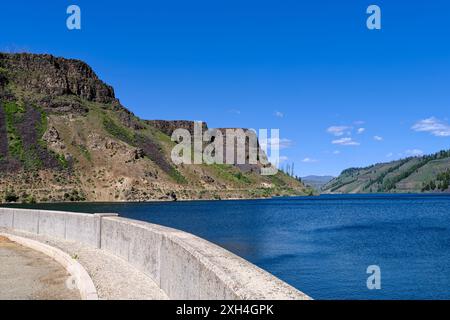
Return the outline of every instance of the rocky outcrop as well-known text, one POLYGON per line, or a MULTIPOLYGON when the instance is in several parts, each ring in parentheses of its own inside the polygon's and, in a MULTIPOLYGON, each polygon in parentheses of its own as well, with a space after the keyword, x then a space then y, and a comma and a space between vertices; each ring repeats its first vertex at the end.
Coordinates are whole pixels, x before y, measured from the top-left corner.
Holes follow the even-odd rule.
POLYGON ((50 113, 63 114, 86 114, 89 110, 86 101, 104 104, 116 112, 122 124, 132 129, 139 130, 143 128, 134 114, 120 104, 119 100, 115 96, 113 88, 101 81, 91 67, 79 60, 59 58, 46 54, 6 54, 0 53, 0 97, 7 101, 22 100, 38 105, 50 113), (14 86, 5 91, 1 86, 10 81, 14 86))
POLYGON ((58 131, 53 127, 52 127, 44 134, 43 138, 44 140, 50 143, 56 143, 60 141, 60 137, 58 131))
POLYGON ((45 54, 41 55, 29 54, 0 54, 1 65, 5 68, 11 70, 11 80, 24 89, 30 92, 48 97, 52 97, 68 95, 74 95, 86 100, 102 103, 110 103, 116 101, 113 88, 101 81, 89 66, 82 61, 62 58, 58 58, 45 54))
MULTIPOLYGON (((195 122, 193 121, 179 120, 146 120, 145 122, 150 125, 169 136, 171 136, 173 132, 177 129, 185 129, 189 131, 192 137, 194 134, 194 126, 195 122)), ((206 123, 202 123, 202 128, 203 132, 209 129, 206 123)))
POLYGON ((144 150, 140 148, 136 148, 134 149, 133 149, 128 152, 128 157, 130 162, 131 161, 138 160, 144 158, 145 154, 144 150))

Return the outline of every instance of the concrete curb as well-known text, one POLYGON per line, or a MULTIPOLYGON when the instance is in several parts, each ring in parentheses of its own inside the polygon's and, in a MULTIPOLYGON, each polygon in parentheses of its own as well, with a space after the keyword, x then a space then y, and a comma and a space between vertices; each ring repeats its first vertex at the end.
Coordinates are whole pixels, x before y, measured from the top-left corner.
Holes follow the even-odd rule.
POLYGON ((6 233, 0 233, 0 235, 5 237, 12 241, 24 246, 40 252, 50 257, 63 266, 67 271, 70 274, 74 277, 82 299, 85 300, 99 300, 97 291, 90 276, 81 264, 64 252, 56 248, 40 242, 26 238, 8 234, 6 233))

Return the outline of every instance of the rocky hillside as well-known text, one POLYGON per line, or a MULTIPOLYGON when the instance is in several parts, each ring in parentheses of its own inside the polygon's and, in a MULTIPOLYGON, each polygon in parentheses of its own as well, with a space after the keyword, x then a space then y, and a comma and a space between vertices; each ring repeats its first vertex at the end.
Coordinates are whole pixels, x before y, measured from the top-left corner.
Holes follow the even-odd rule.
POLYGON ((102 82, 88 65, 80 61, 57 58, 50 55, 18 54, 0 54, 0 202, 95 201, 137 201, 191 199, 218 199, 267 197, 279 195, 300 195, 310 193, 301 183, 281 173, 274 176, 261 176, 258 171, 260 166, 239 167, 228 165, 175 165, 170 159, 170 153, 174 145, 169 136, 175 128, 191 128, 194 124, 189 121, 149 121, 141 120, 125 108, 115 96, 113 88, 102 82))
POLYGON ((448 151, 442 151, 435 154, 421 157, 411 157, 387 163, 380 163, 364 168, 351 168, 343 171, 340 176, 327 183, 322 189, 322 193, 409 193, 432 192, 450 192, 449 186, 450 180, 450 150, 448 151))

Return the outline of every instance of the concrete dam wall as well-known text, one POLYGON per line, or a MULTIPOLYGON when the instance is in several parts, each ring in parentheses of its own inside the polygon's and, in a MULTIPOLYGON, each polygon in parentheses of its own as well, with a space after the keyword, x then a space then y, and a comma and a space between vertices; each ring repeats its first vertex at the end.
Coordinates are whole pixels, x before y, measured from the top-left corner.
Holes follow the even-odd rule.
POLYGON ((0 228, 47 236, 80 243, 104 250, 124 260, 149 277, 165 292, 170 299, 203 300, 239 300, 243 299, 266 300, 276 300, 309 299, 309 297, 265 271, 220 247, 193 235, 185 232, 153 224, 119 217, 115 214, 91 214, 53 211, 0 208, 0 228))

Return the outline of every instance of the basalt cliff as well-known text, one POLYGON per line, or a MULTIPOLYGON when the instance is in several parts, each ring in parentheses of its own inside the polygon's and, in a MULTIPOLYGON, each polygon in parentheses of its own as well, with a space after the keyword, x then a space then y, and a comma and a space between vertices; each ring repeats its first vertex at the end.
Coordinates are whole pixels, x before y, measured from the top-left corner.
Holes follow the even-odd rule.
POLYGON ((164 200, 256 198, 286 195, 303 195, 311 192, 301 182, 280 172, 272 176, 262 176, 259 171, 262 165, 196 165, 174 164, 170 156, 175 144, 170 137, 175 128, 193 129, 193 121, 164 121, 140 119, 122 105, 115 96, 113 88, 101 81, 91 68, 82 61, 60 58, 49 55, 23 54, 0 54, 0 202, 51 202, 74 201, 141 201, 164 200))

